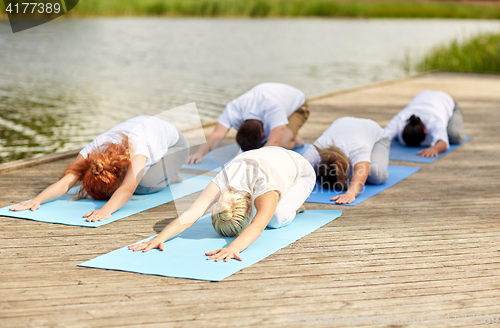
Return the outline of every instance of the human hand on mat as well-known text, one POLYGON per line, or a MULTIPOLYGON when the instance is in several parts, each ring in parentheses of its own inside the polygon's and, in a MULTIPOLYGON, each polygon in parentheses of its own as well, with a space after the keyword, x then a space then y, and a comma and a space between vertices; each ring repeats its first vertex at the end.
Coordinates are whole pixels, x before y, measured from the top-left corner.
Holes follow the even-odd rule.
POLYGON ((87 218, 86 220, 87 222, 102 221, 110 217, 111 215, 111 213, 104 211, 101 209, 98 210, 94 210, 89 212, 82 217, 87 218))
POLYGON ((424 149, 416 153, 418 154, 416 155, 420 155, 424 157, 437 157, 439 153, 438 150, 433 147, 429 147, 429 148, 424 149))
POLYGON ((353 168, 353 174, 350 185, 349 185, 348 189, 345 194, 339 195, 329 199, 336 202, 336 204, 348 204, 352 203, 361 191, 367 179, 370 168, 370 162, 360 162, 355 164, 353 168))
POLYGON ((186 164, 197 164, 201 163, 203 155, 198 153, 196 153, 189 156, 186 161, 186 164))
POLYGON ((32 200, 25 202, 16 205, 8 209, 11 211, 20 211, 24 210, 29 209, 32 211, 34 211, 40 207, 40 203, 36 201, 32 200))
POLYGON ((332 201, 336 201, 337 204, 348 204, 352 203, 355 199, 355 198, 354 194, 353 194, 348 191, 344 194, 336 196, 330 199, 332 201))
POLYGON ((230 247, 225 247, 227 248, 220 249, 206 253, 205 254, 206 256, 210 256, 206 259, 208 260, 215 259, 216 262, 223 260, 226 262, 233 258, 239 261, 243 261, 242 260, 239 255, 239 252, 235 250, 230 247))
POLYGON ((442 140, 438 140, 434 145, 430 147, 417 152, 417 155, 420 155, 424 157, 437 157, 439 153, 446 151, 448 148, 447 143, 446 143, 442 140))
POLYGON ((134 252, 139 251, 146 252, 152 249, 158 248, 160 251, 164 251, 164 241, 162 241, 156 238, 153 238, 155 239, 137 244, 130 245, 129 244, 128 249, 134 251, 134 252))
MULTIPOLYGON (((57 198, 65 194, 78 180, 78 176, 74 174, 68 173, 55 183, 51 185, 31 200, 13 206, 8 210, 13 211, 21 211, 29 209, 33 211, 37 210, 41 204, 57 198)), ((78 161, 83 159, 82 155, 78 155, 77 160, 78 161)))

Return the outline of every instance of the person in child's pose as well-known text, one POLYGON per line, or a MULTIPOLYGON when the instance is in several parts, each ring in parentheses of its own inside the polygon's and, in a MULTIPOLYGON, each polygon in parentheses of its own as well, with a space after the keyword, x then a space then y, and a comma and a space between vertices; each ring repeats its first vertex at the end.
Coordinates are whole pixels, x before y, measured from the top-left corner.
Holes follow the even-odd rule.
POLYGON ((437 157, 439 153, 446 151, 450 144, 459 144, 465 139, 465 133, 463 121, 463 113, 461 107, 446 93, 439 91, 423 91, 415 96, 406 107, 393 118, 385 128, 386 133, 390 140, 397 138, 400 143, 409 147, 424 146, 430 146, 416 153, 425 157, 437 157))
POLYGON ((352 203, 361 191, 365 183, 374 184, 383 184, 389 176, 388 170, 390 143, 383 130, 377 123, 369 119, 365 119, 349 117, 345 117, 335 120, 331 125, 314 143, 303 155, 310 162, 317 172, 317 179, 323 188, 340 191, 347 190, 345 194, 336 196, 330 199, 338 204, 347 204, 352 203), (352 169, 352 177, 349 187, 347 182, 351 167, 352 169))
POLYGON ((190 155, 187 164, 200 163, 205 154, 216 147, 220 140, 224 138, 232 127, 237 130, 236 140, 243 151, 255 149, 265 146, 279 146, 289 149, 301 146, 305 143, 298 132, 309 116, 309 110, 303 92, 286 84, 278 83, 263 83, 254 87, 246 93, 227 104, 216 125, 214 130, 208 138, 207 143, 199 147, 196 153, 190 155))
POLYGON ((169 184, 182 181, 177 172, 189 155, 189 144, 183 135, 172 125, 160 119, 150 116, 138 116, 117 125, 107 132, 99 136, 81 150, 76 160, 68 166, 59 180, 47 188, 32 200, 11 207, 10 211, 19 211, 29 209, 33 211, 39 208, 40 204, 62 196, 80 180, 83 184, 79 190, 77 199, 82 199, 90 196, 95 200, 109 200, 101 209, 91 211, 82 216, 88 221, 101 221, 110 217, 112 213, 119 209, 131 198, 132 194, 146 194, 156 192, 164 188, 169 184))
POLYGON ((191 226, 202 216, 211 205, 215 203, 212 212, 212 223, 215 229, 220 235, 229 237, 238 236, 230 245, 225 248, 205 253, 209 260, 213 259, 217 261, 234 259, 241 260, 240 253, 255 241, 266 227, 279 228, 289 224, 295 217, 296 213, 306 209, 302 205, 313 189, 315 184, 315 172, 311 165, 298 153, 279 147, 267 147, 240 154, 223 169, 204 190, 200 196, 188 210, 168 225, 163 231, 150 241, 128 246, 130 250, 146 252, 154 248, 164 251, 164 241, 177 235, 191 226))

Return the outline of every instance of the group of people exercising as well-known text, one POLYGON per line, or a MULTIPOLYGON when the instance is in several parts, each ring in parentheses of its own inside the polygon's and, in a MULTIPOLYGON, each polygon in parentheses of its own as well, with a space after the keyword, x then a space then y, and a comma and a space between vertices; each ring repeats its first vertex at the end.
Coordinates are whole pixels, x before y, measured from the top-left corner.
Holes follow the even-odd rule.
POLYGON ((309 116, 309 108, 303 92, 289 85, 278 83, 262 83, 227 104, 207 142, 190 155, 188 140, 171 124, 153 116, 138 116, 117 125, 88 144, 65 170, 60 179, 30 201, 11 207, 11 211, 36 210, 44 203, 62 196, 78 182, 82 182, 77 199, 89 197, 107 201, 103 207, 83 215, 88 222, 106 220, 135 194, 155 193, 170 184, 183 181, 177 172, 184 163, 199 164, 207 152, 214 149, 232 127, 237 130, 236 140, 243 152, 226 165, 209 184, 189 209, 172 222, 152 240, 129 246, 130 250, 146 252, 154 248, 162 250, 164 242, 190 227, 212 206, 212 226, 222 236, 237 236, 231 244, 224 248, 206 253, 208 259, 217 261, 234 259, 241 260, 240 253, 255 241, 266 227, 279 228, 289 224, 298 213, 305 210, 303 205, 318 181, 322 188, 346 192, 330 199, 337 204, 353 203, 365 184, 382 184, 387 180, 391 140, 396 139, 404 146, 427 146, 417 154, 426 157, 435 157, 449 148, 450 144, 460 144, 465 137, 462 108, 447 94, 439 91, 424 91, 418 94, 383 128, 372 119, 345 117, 335 120, 302 156, 291 149, 305 145, 299 131, 309 116))

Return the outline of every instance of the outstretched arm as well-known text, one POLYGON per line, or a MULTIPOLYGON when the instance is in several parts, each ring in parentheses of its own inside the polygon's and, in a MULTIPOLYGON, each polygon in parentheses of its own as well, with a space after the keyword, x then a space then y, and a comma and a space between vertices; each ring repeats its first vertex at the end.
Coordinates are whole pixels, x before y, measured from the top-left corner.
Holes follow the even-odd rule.
MULTIPOLYGON (((269 146, 280 146, 284 131, 285 131, 285 125, 281 125, 276 127, 270 131, 267 141, 264 145, 264 147, 269 146)), ((293 132, 292 134, 292 140, 293 138, 293 132)))
POLYGON ((197 164, 201 162, 202 158, 209 150, 213 150, 219 144, 220 140, 224 139, 230 129, 219 123, 217 123, 213 131, 207 140, 207 144, 201 145, 195 153, 189 156, 186 162, 188 164, 197 164))
POLYGON ((197 200, 193 204, 191 207, 178 218, 173 221, 162 230, 163 231, 150 241, 128 246, 129 250, 146 252, 157 247, 162 251, 164 250, 164 242, 169 239, 179 234, 193 225, 220 196, 220 188, 215 183, 211 182, 204 190, 197 200))
POLYGON ((369 162, 360 162, 354 165, 353 172, 353 176, 349 187, 346 193, 342 195, 334 196, 336 197, 331 198, 331 201, 336 201, 337 204, 347 204, 352 203, 361 191, 366 181, 369 174, 370 164, 369 162))
POLYGON ((88 222, 101 221, 110 217, 112 213, 113 213, 119 209, 129 201, 138 185, 142 177, 146 161, 146 156, 142 155, 136 155, 131 158, 131 163, 127 170, 127 173, 122 184, 113 194, 106 204, 101 209, 90 211, 83 216, 88 222))
POLYGON ((447 150, 447 146, 445 142, 441 140, 438 140, 435 145, 417 152, 417 155, 420 155, 424 157, 437 157, 439 153, 441 153, 447 150))
MULTIPOLYGON (((67 174, 58 181, 48 187, 33 199, 29 201, 16 205, 10 208, 11 211, 20 211, 28 209, 34 211, 39 208, 41 204, 50 201, 59 197, 63 195, 71 188, 75 185, 79 178, 78 176, 70 173, 71 174, 67 174)), ((79 154, 76 159, 75 162, 86 160, 79 154)))
POLYGON ((207 260, 215 259, 215 261, 225 260, 226 262, 233 258, 241 261, 239 254, 242 251, 252 244, 261 234, 273 216, 277 206, 279 198, 279 195, 277 191, 270 191, 256 198, 254 202, 257 211, 255 216, 250 223, 242 232, 228 247, 210 252, 204 254, 208 256, 207 260))

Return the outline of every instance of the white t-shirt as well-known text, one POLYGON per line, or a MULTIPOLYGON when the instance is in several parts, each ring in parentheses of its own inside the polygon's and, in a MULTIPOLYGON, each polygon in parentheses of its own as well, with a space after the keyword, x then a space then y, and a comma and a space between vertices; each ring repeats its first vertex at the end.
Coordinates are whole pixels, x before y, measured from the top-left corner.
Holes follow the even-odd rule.
POLYGON ((426 90, 416 95, 405 108, 398 113, 388 124, 385 128, 385 132, 391 140, 397 138, 401 144, 406 145, 403 139, 402 134, 409 118, 414 115, 420 118, 427 131, 425 139, 421 142, 420 146, 434 146, 438 140, 444 141, 449 149, 449 142, 447 130, 448 123, 453 113, 455 103, 451 96, 441 91, 430 91, 426 90))
POLYGON ((127 135, 129 142, 131 155, 143 155, 147 157, 144 173, 145 174, 150 166, 160 161, 165 155, 170 147, 174 145, 179 139, 179 132, 173 125, 153 116, 137 116, 115 126, 107 132, 98 136, 84 148, 79 152, 85 159, 92 151, 100 149, 103 144, 108 142, 116 144, 122 144, 121 134, 127 135))
POLYGON ((275 190, 280 192, 280 199, 284 196, 291 187, 297 183, 299 179, 303 176, 310 165, 301 155, 293 151, 278 147, 271 146, 245 152, 239 155, 230 162, 212 181, 221 189, 221 193, 227 190, 227 185, 237 190, 248 192, 252 197, 252 201, 261 195, 270 191, 275 190))
POLYGON ((295 88, 285 84, 279 83, 263 83, 256 86, 241 96, 228 103, 222 114, 220 116, 218 122, 229 129, 233 126, 237 131, 245 120, 252 119, 258 120, 263 123, 266 140, 270 131, 279 126, 288 124, 288 117, 305 103, 305 96, 303 92, 295 88))
POLYGON ((320 149, 335 146, 341 150, 347 157, 351 167, 361 162, 371 162, 371 152, 376 142, 386 137, 384 131, 378 123, 370 119, 365 119, 350 117, 345 117, 335 120, 331 125, 314 143, 304 154, 305 159, 309 161, 314 168, 317 168, 321 161, 320 156, 316 148, 320 149))

